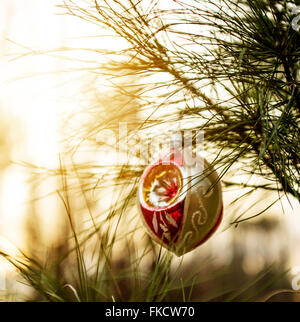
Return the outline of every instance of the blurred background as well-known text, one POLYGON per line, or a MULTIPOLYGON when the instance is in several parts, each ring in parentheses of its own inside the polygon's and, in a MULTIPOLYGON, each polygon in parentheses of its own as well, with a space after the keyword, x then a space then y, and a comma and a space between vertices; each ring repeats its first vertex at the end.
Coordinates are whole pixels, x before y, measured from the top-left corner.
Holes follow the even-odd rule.
MULTIPOLYGON (((55 254, 64 254, 71 233, 64 207, 56 192, 62 181, 56 175, 51 175, 61 164, 60 156, 65 154, 72 142, 72 147, 80 142, 84 128, 106 117, 122 103, 126 104, 126 99, 108 89, 109 81, 96 73, 100 58, 95 51, 88 51, 83 49, 122 49, 120 41, 110 37, 98 38, 102 31, 92 23, 64 14, 59 1, 45 0, 1 0, 0 5, 0 225, 0 250, 17 256, 20 249, 33 257, 48 260, 55 254)), ((293 198, 283 198, 263 214, 236 227, 229 224, 232 217, 250 209, 254 212, 261 206, 276 199, 276 192, 257 191, 248 197, 231 203, 248 190, 229 187, 224 191, 225 219, 217 233, 204 245, 184 257, 181 275, 192 275, 192 268, 205 262, 202 272, 203 282, 194 288, 194 300, 198 300, 200 294, 205 294, 200 299, 207 300, 217 298, 222 299, 222 289, 242 291, 244 287, 252 287, 252 295, 259 298, 279 289, 292 291, 292 281, 296 274, 288 270, 300 266, 300 206, 293 198), (261 284, 251 285, 263 273, 261 284), (262 285, 266 286, 263 293, 259 292, 262 285)), ((113 204, 114 188, 108 186, 94 191, 86 198, 78 197, 76 189, 71 192, 72 207, 76 215, 76 226, 83 230, 90 227, 89 208, 99 214, 113 204)), ((0 292, 2 300, 17 300, 40 299, 31 287, 26 286, 14 266, 5 259, 0 258, 0 292)), ((82 181, 88 185, 88 163, 96 164, 103 156, 100 152, 91 151, 87 145, 77 158, 85 165, 82 181)), ((87 243, 85 262, 92 267, 93 247, 87 243)), ((117 253, 115 267, 126 267, 126 259, 117 253)), ((96 181, 102 176, 101 169, 96 169, 90 176, 96 181)), ((296 294, 288 295, 280 293, 280 299, 297 300, 296 294)), ((130 294, 129 286, 124 282, 118 286, 130 294)), ((68 269, 67 263, 56 274, 63 275, 68 269)), ((137 112, 133 118, 141 117, 137 112)), ((176 293, 170 298, 176 300, 176 293)), ((238 298, 238 292, 232 299, 238 298)), ((175 263, 181 260, 176 258, 175 263)))

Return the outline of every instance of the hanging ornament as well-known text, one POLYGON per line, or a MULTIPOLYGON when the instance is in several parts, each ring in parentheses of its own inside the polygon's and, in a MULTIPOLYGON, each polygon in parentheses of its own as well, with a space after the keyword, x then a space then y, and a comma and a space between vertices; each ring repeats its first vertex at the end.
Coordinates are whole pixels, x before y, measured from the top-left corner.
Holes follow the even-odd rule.
POLYGON ((138 206, 143 222, 152 239, 171 251, 180 256, 194 249, 203 243, 216 231, 222 220, 223 208, 221 186, 220 181, 216 172, 205 159, 198 156, 196 162, 189 166, 189 162, 184 162, 183 154, 172 147, 170 155, 150 165, 145 169, 140 181, 137 194, 138 206))

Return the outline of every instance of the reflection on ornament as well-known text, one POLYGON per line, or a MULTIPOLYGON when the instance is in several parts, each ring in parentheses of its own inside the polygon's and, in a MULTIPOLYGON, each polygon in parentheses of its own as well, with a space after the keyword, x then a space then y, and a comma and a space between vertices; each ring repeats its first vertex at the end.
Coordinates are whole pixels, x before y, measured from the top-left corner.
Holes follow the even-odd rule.
POLYGON ((203 178, 199 183, 196 188, 200 198, 201 197, 209 198, 213 192, 213 189, 211 189, 212 185, 212 184, 208 178, 203 178))
POLYGON ((179 170, 176 166, 172 164, 168 165, 159 164, 152 168, 145 179, 143 187, 143 194, 145 202, 151 207, 163 208, 175 202, 179 195, 182 189, 182 176, 179 170))
POLYGON ((171 158, 168 163, 162 160, 147 167, 142 175, 139 186, 138 195, 138 207, 142 216, 143 223, 145 224, 147 231, 153 239, 179 256, 192 250, 208 239, 215 231, 221 222, 223 209, 222 202, 221 185, 217 174, 213 169, 208 175, 203 176, 204 170, 210 166, 206 160, 199 158, 198 163, 193 166, 188 166, 176 160, 182 160, 182 158, 178 158, 178 152, 172 154, 177 156, 177 158, 171 158))

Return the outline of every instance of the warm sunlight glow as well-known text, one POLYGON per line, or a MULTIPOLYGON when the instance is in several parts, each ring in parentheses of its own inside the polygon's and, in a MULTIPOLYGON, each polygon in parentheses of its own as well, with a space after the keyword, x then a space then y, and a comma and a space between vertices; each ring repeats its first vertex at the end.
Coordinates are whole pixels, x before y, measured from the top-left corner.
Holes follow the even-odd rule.
MULTIPOLYGON (((99 65, 105 61, 100 52, 125 49, 127 45, 126 41, 112 36, 112 32, 87 21, 64 14, 64 9, 58 6, 60 0, 1 0, 0 5, 0 226, 0 252, 16 255, 18 247, 29 251, 34 255, 55 250, 59 253, 65 250, 63 242, 72 237, 72 229, 65 224, 71 209, 77 214, 74 226, 85 232, 87 228, 93 227, 95 234, 91 243, 108 237, 100 234, 91 214, 94 210, 97 220, 108 217, 108 210, 117 198, 113 193, 119 189, 125 194, 133 193, 128 187, 134 183, 133 176, 138 176, 143 169, 139 168, 135 174, 133 167, 123 173, 127 186, 117 188, 107 185, 100 193, 98 187, 105 172, 101 166, 114 164, 117 155, 102 145, 101 138, 95 143, 96 129, 99 122, 107 136, 107 142, 117 146, 119 137, 113 138, 110 134, 116 122, 114 114, 134 125, 137 116, 147 119, 151 134, 175 129, 178 124, 174 125, 173 105, 167 106, 168 100, 174 99, 177 109, 188 107, 181 102, 177 107, 176 96, 158 98, 156 103, 166 104, 162 110, 139 108, 137 97, 143 90, 137 90, 128 104, 119 94, 109 98, 110 86, 118 84, 115 75, 104 75, 99 65), (77 176, 68 182, 71 188, 60 195, 57 191, 66 184, 59 175, 63 174, 61 156, 66 154, 69 141, 76 148, 68 150, 68 165, 77 176), (169 120, 152 132, 151 125, 162 115, 168 115, 169 120), (127 105, 137 109, 133 117, 125 109, 127 105), (88 143, 99 146, 99 152, 91 149, 88 143), (83 149, 77 148, 83 140, 88 141, 83 149), (78 186, 87 188, 87 193, 74 188, 78 186), (76 168, 74 160, 82 165, 76 168), (51 179, 44 174, 50 172, 51 179), (101 113, 96 109, 101 105, 101 113), (56 236, 63 236, 62 241, 56 236), (88 107, 88 112, 82 113, 88 107), (94 196, 96 201, 90 201, 94 196)), ((282 253, 289 254, 287 260, 289 267, 300 266, 300 205, 293 197, 282 197, 281 201, 270 207, 264 215, 271 223, 269 227, 260 216, 247 223, 242 223, 238 229, 228 228, 232 218, 226 213, 229 207, 236 216, 246 213, 252 215, 271 204, 279 196, 273 191, 256 191, 244 202, 231 203, 234 199, 248 193, 251 189, 235 186, 224 191, 224 219, 221 227, 210 241, 185 257, 185 263, 194 265, 194 260, 199 254, 216 259, 216 267, 230 265, 235 254, 245 254, 237 271, 253 276, 274 262, 282 260, 282 253), (258 222, 262 225, 254 231, 253 226, 258 222)), ((159 166, 151 172, 145 183, 143 194, 147 206, 161 208, 177 202, 183 185, 182 174, 176 166, 159 166)), ((0 292, 7 288, 15 290, 17 284, 14 267, 1 257, 0 262, 0 292)), ((155 82, 168 82, 172 77, 165 72, 147 80, 155 82)), ((178 9, 174 1, 163 1, 163 9, 178 9)), ((250 175, 243 177, 250 184, 258 184, 257 177, 250 175)), ((124 243, 119 250, 120 257, 131 246, 124 243)), ((93 258, 95 251, 90 249, 84 254, 93 258)), ((159 86, 150 93, 154 96, 162 90, 159 86)), ((108 222, 107 226, 117 227, 119 222, 108 222)), ((196 121, 189 118, 186 124, 194 126, 196 121)), ((138 232, 139 237, 146 242, 145 234, 138 232)), ((131 213, 125 211, 121 215, 131 217, 131 213)), ((239 164, 232 170, 239 174, 239 164)), ((118 172, 112 167, 111 176, 118 172)), ((133 231, 137 227, 124 227, 133 231)), ((187 40, 182 36, 183 43, 187 40)), ((124 265, 120 259, 120 266, 124 265)))

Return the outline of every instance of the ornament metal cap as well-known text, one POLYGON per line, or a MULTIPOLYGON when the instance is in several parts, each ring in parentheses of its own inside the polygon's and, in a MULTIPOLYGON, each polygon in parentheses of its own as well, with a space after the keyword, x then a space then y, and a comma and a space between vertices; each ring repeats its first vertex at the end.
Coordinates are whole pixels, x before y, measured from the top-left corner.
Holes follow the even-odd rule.
POLYGON ((158 243, 169 250, 180 256, 194 249, 206 241, 216 230, 222 221, 223 211, 221 184, 216 172, 204 158, 197 156, 197 161, 190 166, 188 162, 184 162, 184 154, 176 149, 172 148, 170 153, 165 157, 150 165, 145 169, 140 179, 137 196, 138 206, 144 225, 149 235, 158 243))

